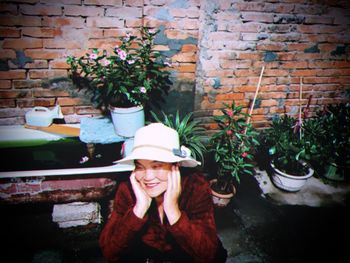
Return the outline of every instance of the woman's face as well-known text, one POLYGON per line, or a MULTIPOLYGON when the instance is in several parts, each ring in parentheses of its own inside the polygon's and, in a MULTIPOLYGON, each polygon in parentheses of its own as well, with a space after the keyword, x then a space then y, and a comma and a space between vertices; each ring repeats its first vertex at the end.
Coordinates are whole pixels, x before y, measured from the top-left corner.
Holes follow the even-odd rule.
POLYGON ((153 198, 158 197, 166 191, 168 182, 168 175, 171 170, 173 163, 167 163, 163 162, 148 160, 135 160, 135 175, 136 179, 149 196, 153 198))

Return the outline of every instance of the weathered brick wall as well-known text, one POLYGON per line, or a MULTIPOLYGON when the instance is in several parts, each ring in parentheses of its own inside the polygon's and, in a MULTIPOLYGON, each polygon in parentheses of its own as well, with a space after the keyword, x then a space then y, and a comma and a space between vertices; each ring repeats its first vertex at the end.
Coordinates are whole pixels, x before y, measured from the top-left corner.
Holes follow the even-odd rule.
POLYGON ((67 123, 79 122, 81 117, 97 115, 100 113, 92 107, 88 100, 72 96, 67 90, 67 81, 62 81, 67 75, 68 67, 65 57, 69 55, 81 56, 90 48, 103 48, 114 47, 118 36, 122 36, 129 32, 134 33, 138 32, 142 22, 147 26, 160 29, 160 33, 157 37, 157 48, 170 58, 173 65, 174 87, 171 95, 176 97, 185 92, 194 93, 196 54, 198 39, 199 9, 199 0, 174 1, 170 0, 19 0, 0 2, 0 11, 0 125, 11 124, 24 124, 24 113, 34 106, 44 106, 49 107, 56 104, 60 104, 67 123))
POLYGON ((213 1, 207 0, 202 2, 199 48, 199 60, 197 64, 196 101, 197 116, 201 116, 208 127, 215 128, 210 117, 214 114, 218 114, 223 102, 229 103, 234 99, 237 104, 244 105, 248 108, 254 96, 262 66, 266 65, 259 94, 256 101, 252 119, 255 125, 259 127, 264 126, 277 114, 287 113, 294 114, 298 113, 300 78, 302 77, 303 85, 302 104, 306 105, 309 97, 312 96, 311 105, 312 112, 327 104, 349 101, 350 77, 349 45, 350 41, 350 1, 340 1, 283 0, 263 1, 256 0, 248 1, 239 0, 223 1, 213 1))
POLYGON ((195 92, 194 107, 196 116, 202 120, 207 127, 214 128, 211 118, 212 114, 218 114, 223 102, 235 101, 248 107, 254 95, 261 68, 265 65, 264 75, 252 119, 256 126, 265 126, 274 115, 286 112, 293 114, 298 111, 299 81, 303 76, 303 105, 312 94, 311 109, 315 110, 322 105, 349 100, 350 70, 349 56, 350 28, 350 10, 349 1, 321 0, 273 0, 269 1, 255 0, 250 1, 236 0, 18 0, 14 1, 1 1, 0 7, 0 124, 24 124, 24 113, 34 106, 52 106, 59 103, 62 107, 66 122, 79 122, 81 117, 99 114, 86 100, 73 96, 65 89, 67 84, 59 79, 67 76, 68 66, 65 62, 65 55, 82 55, 87 49, 97 47, 113 47, 117 37, 130 31, 135 32, 141 25, 144 13, 144 24, 162 30, 156 40, 157 48, 170 58, 174 66, 174 86, 168 100, 172 103, 169 107, 186 107, 191 110, 191 102, 195 92))

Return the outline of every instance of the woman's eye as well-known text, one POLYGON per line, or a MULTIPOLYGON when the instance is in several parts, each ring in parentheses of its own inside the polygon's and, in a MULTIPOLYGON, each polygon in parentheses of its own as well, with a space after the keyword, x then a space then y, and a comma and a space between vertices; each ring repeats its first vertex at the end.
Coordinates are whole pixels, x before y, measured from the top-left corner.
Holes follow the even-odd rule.
POLYGON ((136 165, 135 170, 140 171, 144 170, 144 168, 139 166, 137 166, 136 165))

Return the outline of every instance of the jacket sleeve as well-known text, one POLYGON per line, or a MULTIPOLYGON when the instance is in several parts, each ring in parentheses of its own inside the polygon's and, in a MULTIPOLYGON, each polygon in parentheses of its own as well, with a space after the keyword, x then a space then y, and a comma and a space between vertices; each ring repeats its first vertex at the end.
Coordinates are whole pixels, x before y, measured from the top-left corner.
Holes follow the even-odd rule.
POLYGON ((193 174, 187 185, 183 185, 184 189, 191 188, 191 190, 186 192, 182 197, 182 201, 187 204, 181 209, 181 215, 178 221, 173 225, 169 226, 169 230, 177 242, 186 252, 194 257, 195 262, 212 262, 218 247, 218 240, 214 214, 214 209, 209 184, 203 177, 199 177, 193 174))
POLYGON ((147 220, 147 216, 142 219, 138 218, 133 212, 133 208, 135 203, 131 194, 131 191, 126 182, 122 182, 119 186, 114 201, 114 206, 110 216, 100 235, 99 242, 104 257, 109 261, 116 261, 126 252, 132 250, 132 243, 138 233, 147 220))

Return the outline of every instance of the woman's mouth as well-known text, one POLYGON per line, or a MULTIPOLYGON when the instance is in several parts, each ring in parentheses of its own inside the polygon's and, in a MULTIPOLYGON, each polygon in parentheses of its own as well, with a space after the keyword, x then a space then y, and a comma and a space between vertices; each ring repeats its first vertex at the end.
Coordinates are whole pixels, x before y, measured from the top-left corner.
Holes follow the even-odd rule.
POLYGON ((145 183, 146 188, 148 189, 152 189, 159 185, 159 183, 145 183))

